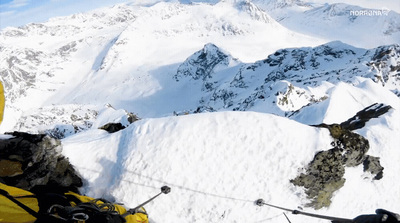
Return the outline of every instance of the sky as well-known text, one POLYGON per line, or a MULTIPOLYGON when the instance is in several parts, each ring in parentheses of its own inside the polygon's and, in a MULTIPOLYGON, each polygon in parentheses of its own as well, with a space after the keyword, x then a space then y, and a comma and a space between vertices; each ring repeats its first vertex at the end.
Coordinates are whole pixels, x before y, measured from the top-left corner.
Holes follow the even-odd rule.
MULTIPOLYGON (((97 8, 111 6, 120 3, 131 1, 133 0, 0 0, 0 30, 8 26, 19 26, 34 22, 46 22, 49 18, 59 16, 65 16, 77 13, 85 12, 97 8)), ((307 2, 328 3, 342 2, 350 4, 359 5, 363 7, 379 9, 389 9, 394 10, 400 13, 400 0, 303 0, 307 2)), ((135 0, 132 2, 144 2, 155 1, 157 0, 135 0)))
POLYGON ((19 26, 34 22, 44 22, 53 17, 69 15, 88 11, 97 8, 111 6, 120 3, 127 2, 127 0, 0 0, 0 30, 8 26, 19 26))

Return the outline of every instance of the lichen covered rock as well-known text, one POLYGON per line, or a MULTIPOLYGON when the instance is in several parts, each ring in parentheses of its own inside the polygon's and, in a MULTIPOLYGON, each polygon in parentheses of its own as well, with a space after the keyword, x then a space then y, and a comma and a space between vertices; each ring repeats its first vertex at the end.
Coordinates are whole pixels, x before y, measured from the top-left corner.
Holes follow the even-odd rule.
POLYGON ((312 199, 309 205, 317 209, 329 206, 333 193, 344 185, 345 179, 343 178, 345 171, 345 167, 344 169, 342 154, 337 148, 334 148, 329 150, 320 152, 316 154, 314 158, 308 166, 305 173, 301 173, 298 177, 290 181, 295 185, 305 187, 307 196, 312 199))
POLYGON ((332 148, 326 151, 320 151, 315 155, 313 160, 309 163, 303 172, 299 174, 300 175, 290 181, 295 185, 304 187, 306 194, 311 201, 308 205, 317 209, 329 206, 334 192, 342 187, 345 181, 343 177, 345 172, 345 167, 353 167, 364 164, 364 172, 368 172, 372 175, 374 180, 380 180, 383 176, 383 167, 380 165, 379 158, 367 155, 370 146, 368 140, 359 134, 352 132, 353 130, 364 127, 366 122, 372 118, 376 118, 390 110, 390 106, 382 104, 373 104, 357 113, 355 116, 340 124, 333 124, 329 125, 325 124, 315 125, 314 126, 328 129, 333 139, 332 148))

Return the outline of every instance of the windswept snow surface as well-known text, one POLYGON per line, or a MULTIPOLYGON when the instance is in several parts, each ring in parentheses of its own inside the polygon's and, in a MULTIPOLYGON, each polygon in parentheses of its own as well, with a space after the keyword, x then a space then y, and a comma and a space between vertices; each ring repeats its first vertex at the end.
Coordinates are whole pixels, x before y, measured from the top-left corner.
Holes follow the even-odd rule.
MULTIPOLYGON (((218 112, 181 116, 175 116, 137 121, 124 130, 111 134, 101 130, 91 130, 63 139, 64 153, 87 181, 83 191, 91 196, 113 198, 129 207, 133 207, 158 193, 162 185, 170 185, 172 192, 159 198, 146 206, 151 222, 286 222, 281 210, 253 205, 256 199, 263 198, 268 203, 295 209, 306 204, 305 195, 301 188, 293 186, 290 182, 313 157, 317 151, 329 149, 331 139, 328 131, 301 124, 283 117, 255 112, 218 112)), ((397 108, 368 124, 361 133, 372 139, 370 153, 379 156, 385 169, 383 180, 374 181, 363 173, 362 167, 346 168, 346 184, 335 194, 331 208, 317 211, 307 208, 303 210, 350 218, 362 213, 373 213, 376 208, 386 208, 390 210, 400 210, 398 199, 400 195, 400 189, 395 182, 400 181, 398 160, 400 153, 398 149, 400 130, 400 116, 397 108)), ((288 215, 293 222, 327 222, 309 217, 288 215)))
POLYGON ((335 86, 327 85, 321 85, 319 90, 324 89, 329 96, 328 99, 310 106, 305 106, 289 118, 305 124, 312 125, 323 123, 330 124, 343 122, 355 115, 359 111, 375 103, 383 103, 392 106, 398 113, 400 110, 400 101, 398 97, 390 91, 389 91, 382 86, 373 82, 372 80, 368 79, 359 78, 361 83, 353 85, 341 82, 335 86))
MULTIPOLYGON (((7 101, 4 119, 0 131, 28 130, 32 132, 44 130, 62 130, 64 153, 86 181, 82 192, 94 197, 103 197, 122 202, 128 207, 133 207, 160 192, 161 186, 168 185, 173 189, 170 194, 161 196, 146 206, 152 223, 188 222, 287 222, 281 210, 253 205, 256 199, 263 198, 268 203, 294 209, 300 206, 306 211, 342 217, 351 218, 363 213, 373 213, 377 207, 400 213, 400 164, 400 152, 399 45, 393 45, 370 49, 381 44, 399 43, 398 13, 391 12, 379 18, 349 17, 349 11, 365 9, 341 4, 314 7, 302 5, 292 11, 288 9, 278 21, 250 1, 225 1, 205 3, 181 4, 177 2, 157 2, 150 0, 148 5, 123 4, 110 8, 53 19, 46 23, 3 29, 0 34, 0 69, 0 78, 5 85, 7 101), (358 133, 370 141, 369 155, 379 157, 384 170, 383 179, 376 181, 363 172, 362 167, 346 168, 346 184, 333 195, 331 207, 317 211, 304 206, 309 202, 302 188, 293 186, 289 181, 302 172, 318 151, 330 149, 332 140, 327 129, 313 128, 309 124, 342 123, 372 103, 384 103, 394 107, 388 113, 369 121, 358 133), (111 134, 97 128, 109 122, 120 122, 128 128, 111 134), (130 111, 143 119, 130 124, 125 120, 130 111), (337 41, 321 45, 328 39, 358 44, 363 48, 356 48, 337 41), (286 28, 299 23, 301 28, 295 32, 286 28), (384 30, 368 30, 375 26, 383 26, 384 30), (352 31, 338 33, 344 27, 352 31)), ((327 222, 309 217, 288 215, 292 222, 327 222)))

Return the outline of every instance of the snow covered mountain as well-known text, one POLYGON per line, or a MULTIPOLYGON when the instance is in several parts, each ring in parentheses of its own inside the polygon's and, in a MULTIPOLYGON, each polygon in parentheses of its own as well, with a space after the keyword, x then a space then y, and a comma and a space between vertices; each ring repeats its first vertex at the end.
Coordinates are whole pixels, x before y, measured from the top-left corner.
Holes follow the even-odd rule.
MULTIPOLYGON (((124 100, 120 95, 128 95, 131 100, 154 94, 159 88, 157 80, 152 73, 165 71, 166 67, 182 62, 186 57, 210 42, 226 48, 229 52, 245 61, 265 58, 267 54, 287 45, 298 46, 317 44, 319 40, 294 33, 279 24, 250 2, 221 2, 215 5, 203 4, 190 5, 162 2, 150 7, 119 5, 109 9, 100 9, 92 12, 53 19, 45 24, 29 24, 23 27, 3 29, 1 33, 1 51, 4 56, 1 60, 1 74, 7 93, 6 98, 12 102, 13 111, 7 115, 21 114, 21 110, 27 110, 34 107, 63 103, 88 103, 92 104, 96 101, 102 105, 111 102, 118 108, 114 101, 124 100), (114 93, 110 94, 101 88, 112 88, 114 93), (96 96, 87 96, 92 92, 98 92, 96 96), (22 83, 17 80, 27 80, 22 83), (132 89, 132 84, 138 87, 132 89)), ((15 122, 16 118, 6 118, 15 122)))
MULTIPOLYGON (((323 101, 330 97, 327 92, 331 90, 331 86, 326 86, 323 94, 324 83, 336 84, 340 82, 357 84, 366 78, 370 79, 399 95, 399 72, 398 67, 400 55, 399 45, 385 46, 370 50, 360 49, 338 42, 332 42, 313 48, 282 49, 276 52, 264 60, 249 64, 240 64, 229 55, 223 53, 214 45, 206 45, 204 49, 196 53, 180 65, 174 78, 178 81, 184 81, 188 79, 200 80, 201 87, 196 87, 203 91, 197 111, 207 110, 214 111, 223 109, 236 110, 251 110, 276 114, 286 116, 306 106, 323 101), (319 89, 318 94, 314 93, 315 86, 319 89)), ((192 87, 192 93, 196 88, 192 87)))
POLYGON ((398 43, 400 39, 400 14, 387 8, 370 9, 357 6, 340 3, 332 4, 314 4, 303 1, 261 0, 254 1, 276 20, 283 25, 291 30, 311 36, 322 38, 328 41, 333 41, 338 40, 354 46, 365 48, 374 48, 382 45, 398 43))
MULTIPOLYGON (((370 141, 367 154, 378 158, 384 168, 382 180, 375 180, 359 166, 344 168, 344 186, 334 192, 330 206, 312 212, 352 218, 363 212, 372 213, 378 206, 394 211, 400 210, 399 202, 392 197, 399 197, 400 191, 394 182, 398 183, 400 167, 397 163, 400 128, 400 77, 399 14, 392 12, 380 17, 350 16, 351 11, 361 12, 363 8, 341 4, 331 5, 317 5, 297 0, 259 1, 164 2, 143 5, 132 2, 90 12, 52 19, 46 23, 6 28, 0 32, 0 80, 4 83, 7 101, 4 121, 0 131, 12 131, 45 132, 61 139, 64 147, 63 152, 78 169, 86 181, 82 191, 96 197, 102 196, 122 202, 131 207, 146 199, 164 184, 169 184, 174 192, 147 207, 152 222, 273 222, 286 221, 281 211, 254 206, 255 199, 263 198, 269 203, 295 208, 311 203, 304 189, 289 182, 304 171, 316 153, 331 149, 334 140, 328 130, 314 126, 341 123, 352 117, 359 111, 375 103, 382 103, 391 107, 389 111, 353 132, 370 141), (121 122, 127 128, 111 134, 97 128, 111 122, 121 122), (142 119, 133 123, 129 119, 135 115, 142 119)), ((289 216, 296 222, 325 222, 300 216, 289 216)))
POLYGON ((103 45, 107 44, 113 38, 114 33, 121 32, 129 23, 135 19, 132 13, 132 9, 128 7, 116 7, 109 9, 106 14, 103 10, 92 12, 87 15, 79 14, 63 18, 55 18, 44 24, 29 24, 25 26, 16 28, 11 27, 3 30, 0 35, 0 49, 2 56, 0 60, 0 71, 1 79, 6 90, 7 106, 11 111, 7 120, 12 122, 21 114, 21 110, 27 110, 40 107, 45 100, 61 87, 85 78, 80 72, 84 71, 85 66, 73 66, 74 62, 85 65, 88 59, 87 55, 95 55, 101 52, 103 45))

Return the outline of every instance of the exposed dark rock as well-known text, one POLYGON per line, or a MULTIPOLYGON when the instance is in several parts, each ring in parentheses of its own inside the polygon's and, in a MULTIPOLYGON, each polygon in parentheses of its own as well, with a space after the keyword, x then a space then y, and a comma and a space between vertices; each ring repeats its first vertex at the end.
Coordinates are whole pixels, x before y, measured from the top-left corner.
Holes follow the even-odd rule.
POLYGON ((334 139, 333 146, 343 153, 342 157, 343 161, 343 164, 350 167, 359 165, 364 161, 365 155, 369 149, 369 144, 368 140, 361 136, 346 129, 342 128, 342 126, 337 124, 327 126, 331 135, 334 139))
POLYGON ((43 134, 39 135, 35 135, 19 132, 6 133, 11 136, 0 139, 0 181, 8 185, 17 187, 28 190, 34 189, 36 187, 61 188, 67 188, 76 192, 82 185, 82 180, 68 160, 60 153, 61 147, 60 141, 43 134))
POLYGON ((343 186, 345 181, 344 177, 345 169, 343 163, 342 155, 338 149, 334 148, 326 151, 322 151, 316 154, 312 162, 307 167, 306 173, 302 173, 297 177, 290 182, 293 184, 307 188, 306 193, 308 197, 313 199, 309 205, 317 209, 329 206, 331 202, 330 200, 332 196, 335 191, 343 186))
POLYGON ((132 123, 141 119, 136 115, 130 112, 127 113, 128 118, 127 118, 129 123, 132 123))
POLYGON ((217 65, 221 64, 228 65, 229 63, 230 56, 226 54, 213 44, 206 44, 203 49, 197 52, 191 57, 186 60, 183 64, 179 66, 176 75, 174 75, 175 80, 178 81, 183 77, 190 77, 196 80, 200 79, 204 81, 211 78, 214 69, 217 65))
POLYGON ((317 209, 324 207, 329 207, 333 193, 344 185, 345 179, 343 178, 345 171, 345 167, 352 167, 364 164, 364 171, 376 176, 372 179, 377 180, 383 178, 383 167, 380 165, 379 158, 366 155, 369 149, 369 143, 367 139, 356 133, 351 131, 357 129, 364 127, 366 122, 372 118, 376 118, 390 110, 390 106, 382 104, 373 104, 357 113, 355 116, 340 124, 333 124, 329 125, 324 123, 313 126, 318 127, 327 128, 334 140, 331 144, 333 148, 326 151, 321 151, 317 153, 312 161, 307 166, 305 172, 300 175, 291 181, 294 185, 303 186, 308 197, 311 201, 309 205, 317 209))
POLYGON ((369 172, 374 175, 375 175, 374 178, 376 180, 380 180, 383 176, 383 169, 384 169, 381 165, 379 159, 381 158, 370 156, 366 156, 366 158, 363 163, 364 167, 364 172, 369 172))
POLYGON ((125 128, 125 126, 124 126, 120 123, 109 123, 102 126, 98 128, 101 129, 105 130, 110 133, 113 133, 121 130, 125 128))

